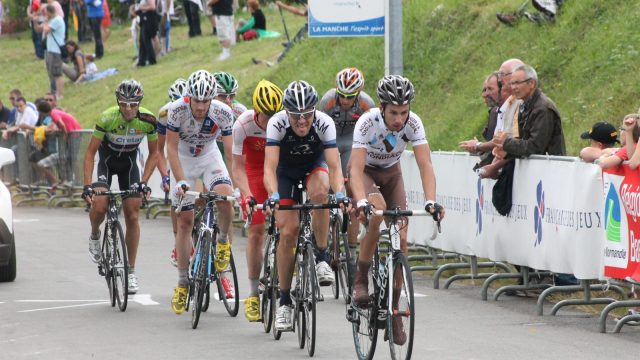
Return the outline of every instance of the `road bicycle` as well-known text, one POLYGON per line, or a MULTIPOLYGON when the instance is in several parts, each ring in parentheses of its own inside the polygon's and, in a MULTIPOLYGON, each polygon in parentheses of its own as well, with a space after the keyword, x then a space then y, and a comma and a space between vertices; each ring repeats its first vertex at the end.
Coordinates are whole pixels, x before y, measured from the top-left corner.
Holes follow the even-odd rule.
MULTIPOLYGON (((334 282, 331 286, 335 300, 339 298, 341 291, 345 303, 348 304, 350 300, 350 296, 352 289, 352 281, 355 270, 355 259, 352 259, 350 253, 347 233, 347 229, 349 225, 349 215, 342 213, 339 209, 335 208, 330 211, 328 247, 331 261, 330 264, 334 272, 334 282)), ((334 202, 334 195, 332 194, 329 201, 334 202)))
MULTIPOLYGON (((229 266, 224 272, 218 273, 214 268, 216 253, 217 236, 219 232, 214 204, 218 201, 236 201, 234 196, 223 196, 213 192, 207 192, 185 191, 185 195, 197 197, 206 201, 200 221, 197 225, 198 229, 194 253, 191 259, 189 269, 189 287, 186 310, 192 309, 192 328, 196 329, 202 312, 208 310, 210 299, 210 282, 216 282, 219 298, 224 304, 227 311, 232 317, 237 315, 239 306, 238 283, 233 254, 231 252, 229 266), (234 288, 234 296, 233 300, 227 298, 222 282, 222 276, 232 277, 234 288)), ((179 214, 184 196, 176 211, 179 214)))
POLYGON ((115 191, 111 190, 105 191, 94 192, 94 196, 108 196, 108 202, 106 219, 101 250, 101 259, 98 265, 98 270, 100 275, 105 277, 109 291, 111 306, 115 308, 116 302, 121 312, 126 311, 128 300, 128 281, 129 267, 127 253, 127 249, 121 224, 119 220, 120 205, 118 200, 123 196, 139 195, 139 191, 135 190, 127 190, 115 191))
MULTIPOLYGON (((363 360, 370 360, 374 356, 379 328, 385 330, 384 339, 389 343, 392 360, 407 360, 411 358, 412 352, 415 319, 414 294, 411 272, 407 258, 400 249, 400 232, 405 225, 405 217, 412 216, 434 216, 424 210, 402 210, 396 208, 391 210, 373 210, 372 215, 385 216, 389 223, 389 240, 380 240, 376 246, 371 267, 369 273, 369 303, 360 306, 352 300, 347 312, 347 319, 351 322, 355 348, 358 359, 363 360)), ((440 229, 439 219, 436 225, 440 229)))

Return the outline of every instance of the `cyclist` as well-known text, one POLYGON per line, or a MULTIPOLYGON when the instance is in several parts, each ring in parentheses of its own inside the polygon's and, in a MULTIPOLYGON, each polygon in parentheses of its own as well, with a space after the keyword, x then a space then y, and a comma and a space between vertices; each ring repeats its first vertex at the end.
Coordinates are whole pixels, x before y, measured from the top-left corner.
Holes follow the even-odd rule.
MULTIPOLYGON (((92 260, 97 264, 101 259, 100 226, 104 220, 109 200, 105 197, 93 198, 94 191, 107 191, 111 186, 112 176, 117 175, 120 190, 137 189, 147 194, 151 191, 146 185, 156 165, 157 157, 157 145, 156 118, 150 111, 140 106, 144 94, 142 85, 135 80, 125 80, 120 83, 115 91, 117 106, 111 107, 103 112, 97 122, 84 159, 84 187, 82 197, 91 207, 90 215, 91 229, 89 240, 89 252, 92 260), (147 137, 149 153, 141 180, 137 160, 139 144, 147 137), (96 151, 99 156, 97 171, 97 182, 92 182, 92 178, 96 151)), ((126 229, 125 241, 127 245, 129 269, 128 282, 128 293, 135 294, 139 288, 135 267, 140 234, 138 217, 141 200, 140 196, 123 196, 123 206, 126 229)))
MULTIPOLYGON (((216 92, 216 83, 213 75, 203 69, 192 73, 187 82, 188 96, 177 100, 169 105, 167 119, 167 153, 172 173, 176 183, 173 190, 173 207, 181 206, 181 211, 177 216, 176 252, 178 267, 178 284, 174 290, 172 301, 172 309, 178 315, 185 311, 188 288, 188 273, 189 257, 192 248, 191 235, 194 222, 194 199, 184 194, 184 189, 188 189, 195 184, 196 179, 202 178, 205 187, 221 195, 231 195, 233 191, 230 177, 219 150, 214 141, 221 134, 227 153, 230 154, 233 117, 232 111, 227 105, 215 100, 216 92)), ((215 269, 220 272, 225 270, 229 265, 231 246, 227 237, 229 232, 233 213, 232 205, 228 202, 217 202, 219 233, 217 239, 215 269)))
MULTIPOLYGON (((408 143, 412 144, 416 160, 420 171, 425 199, 425 209, 436 216, 444 217, 444 208, 435 202, 436 190, 435 176, 430 157, 430 151, 421 119, 414 113, 410 111, 410 105, 414 97, 414 87, 407 78, 396 75, 382 77, 378 84, 377 93, 380 103, 379 109, 372 109, 361 117, 356 126, 353 141, 353 149, 350 161, 350 186, 357 203, 359 215, 363 221, 366 212, 370 212, 372 206, 378 209, 394 208, 407 209, 407 200, 399 160, 408 143)), ((373 216, 370 221, 369 229, 361 242, 357 270, 354 283, 353 298, 356 304, 363 305, 369 301, 368 284, 368 273, 379 236, 379 228, 382 218, 373 216)), ((395 334, 394 339, 400 345, 404 344, 406 338, 400 317, 394 316, 392 320, 395 334)), ((400 234, 402 251, 407 254, 407 227, 404 226, 400 234)), ((394 291, 393 305, 397 306, 401 291, 394 291)), ((395 286, 399 281, 393 281, 395 286)))
MULTIPOLYGON (((268 196, 264 184, 264 165, 267 123, 271 117, 282 109, 282 90, 274 84, 266 80, 261 80, 256 87, 252 95, 253 110, 249 110, 240 115, 233 127, 233 153, 232 172, 243 197, 243 204, 250 206, 264 202, 268 196)), ((244 303, 245 317, 252 322, 260 320, 259 278, 263 259, 262 252, 264 237, 264 228, 265 216, 263 212, 255 212, 248 230, 248 241, 246 251, 246 255, 248 267, 248 276, 250 285, 249 294, 244 303)))
MULTIPOLYGON (((268 122, 264 169, 264 181, 266 190, 270 194, 267 203, 268 211, 280 204, 293 204, 301 201, 301 192, 297 185, 301 179, 305 182, 309 198, 312 203, 326 203, 330 184, 336 195, 337 200, 345 202, 344 178, 341 171, 339 153, 337 149, 334 123, 329 116, 315 109, 318 99, 316 90, 305 81, 294 81, 284 90, 283 103, 285 110, 276 113, 268 122)), ((299 213, 290 211, 276 212, 277 223, 280 230, 280 244, 277 251, 277 261, 280 290, 280 305, 276 314, 276 329, 282 331, 292 330, 292 302, 290 296, 290 290, 294 257, 292 250, 295 246, 299 227, 299 213)), ((313 228, 318 250, 316 258, 316 270, 319 283, 324 286, 331 285, 334 279, 332 271, 328 263, 327 241, 329 214, 328 210, 314 211, 313 228)))
MULTIPOLYGON (((170 179, 168 166, 164 151, 165 147, 166 131, 168 108, 172 102, 184 97, 187 96, 187 81, 181 78, 177 78, 168 90, 168 94, 170 101, 159 110, 157 127, 158 135, 158 161, 157 168, 161 175, 161 190, 167 193, 170 191, 170 179)), ((177 234, 176 219, 174 208, 173 207, 170 211, 174 236, 177 234)), ((170 260, 173 265, 177 267, 177 262, 174 248, 171 253, 170 260)))
MULTIPOLYGON (((319 105, 319 109, 333 118, 336 126, 336 132, 338 149, 340 154, 342 171, 344 176, 348 177, 347 165, 352 151, 353 133, 356 123, 362 114, 375 106, 374 102, 368 94, 362 90, 364 87, 365 81, 363 73, 355 67, 346 68, 337 73, 336 78, 336 87, 331 89, 326 92, 320 101, 319 105)), ((357 241, 358 222, 352 219, 348 232, 349 245, 352 263, 350 265, 353 270, 349 272, 352 277, 355 272, 355 264, 357 241)), ((347 193, 351 195, 348 182, 346 183, 347 193)))

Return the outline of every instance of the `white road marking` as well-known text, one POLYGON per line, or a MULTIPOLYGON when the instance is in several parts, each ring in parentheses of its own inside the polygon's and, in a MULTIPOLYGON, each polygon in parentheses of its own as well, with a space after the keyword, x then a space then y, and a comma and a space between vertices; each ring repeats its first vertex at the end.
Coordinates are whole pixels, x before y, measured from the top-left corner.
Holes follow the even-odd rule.
POLYGON ((415 293, 414 291, 414 298, 417 297, 428 297, 429 295, 419 293, 415 293))
POLYGON ((129 301, 133 301, 145 306, 152 305, 159 305, 159 303, 152 300, 150 294, 135 294, 137 295, 129 296, 129 301))
POLYGON ((39 219, 14 219, 13 222, 16 223, 23 223, 38 222, 41 220, 39 219))
POLYGON ((85 304, 71 305, 54 307, 35 309, 34 309, 18 311, 18 313, 23 313, 40 311, 51 310, 62 309, 66 308, 81 307, 87 306, 100 305, 108 304, 111 302, 107 301, 102 301, 104 302, 89 303, 85 304))
POLYGON ((110 300, 101 299, 91 300, 78 300, 80 299, 72 300, 66 300, 53 299, 49 300, 16 300, 15 302, 35 303, 58 302, 106 302, 110 300))

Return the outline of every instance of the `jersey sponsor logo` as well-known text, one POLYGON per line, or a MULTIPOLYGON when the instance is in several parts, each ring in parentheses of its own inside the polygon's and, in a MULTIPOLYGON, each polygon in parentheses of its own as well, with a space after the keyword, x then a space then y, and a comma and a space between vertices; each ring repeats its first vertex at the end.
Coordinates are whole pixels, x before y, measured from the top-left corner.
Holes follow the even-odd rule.
POLYGON ((290 152, 291 155, 306 155, 313 154, 313 150, 310 144, 300 144, 293 147, 290 152))
POLYGON ((421 124, 414 119, 415 118, 410 118, 408 122, 407 122, 409 126, 412 130, 414 134, 417 134, 421 132, 421 124))
POLYGON ((384 153, 368 152, 368 156, 372 159, 377 160, 386 160, 394 158, 399 158, 401 153, 396 152, 394 153, 384 153))
POLYGON ((316 121, 316 126, 315 126, 318 131, 323 133, 324 134, 325 134, 327 129, 328 129, 329 125, 327 122, 323 122, 321 123, 318 121, 316 121))
POLYGON ((362 136, 366 136, 373 126, 373 122, 370 117, 364 121, 360 128, 360 133, 362 136))
POLYGON ((284 131, 286 129, 286 125, 283 121, 279 121, 279 122, 273 124, 273 125, 279 133, 280 132, 284 131))

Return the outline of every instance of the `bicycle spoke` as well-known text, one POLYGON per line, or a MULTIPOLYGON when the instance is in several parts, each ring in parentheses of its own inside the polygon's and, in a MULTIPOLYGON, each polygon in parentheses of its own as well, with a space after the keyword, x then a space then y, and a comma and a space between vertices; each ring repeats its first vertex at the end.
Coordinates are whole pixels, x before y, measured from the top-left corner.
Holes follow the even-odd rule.
POLYGON ((414 323, 415 315, 413 287, 411 272, 406 259, 403 254, 399 253, 394 263, 394 276, 389 281, 394 286, 393 295, 392 308, 387 320, 387 334, 389 334, 389 342, 392 360, 407 360, 411 358, 413 341, 414 323))

